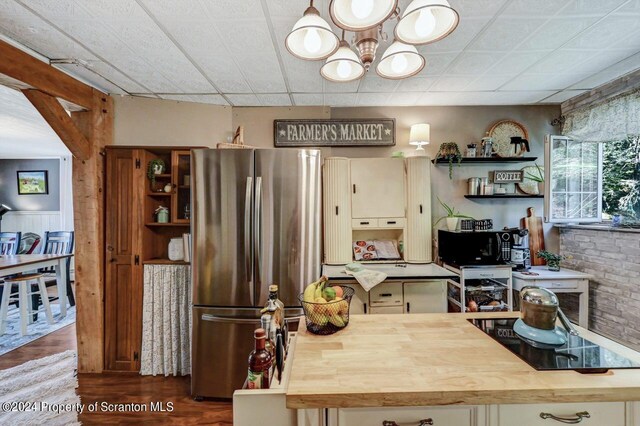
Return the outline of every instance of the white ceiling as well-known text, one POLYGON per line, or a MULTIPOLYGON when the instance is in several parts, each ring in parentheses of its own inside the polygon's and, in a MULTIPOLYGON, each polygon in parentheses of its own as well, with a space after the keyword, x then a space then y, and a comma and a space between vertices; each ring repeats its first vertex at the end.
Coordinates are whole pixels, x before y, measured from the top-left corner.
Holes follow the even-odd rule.
POLYGON ((38 112, 20 91, 14 90, 0 85, 0 158, 20 158, 55 157, 71 155, 71 153, 38 112))
MULTIPOLYGON (((461 17, 459 27, 445 40, 418 49, 426 56, 427 66, 418 76, 400 81, 383 80, 372 69, 362 81, 351 83, 331 83, 323 80, 318 72, 322 62, 307 62, 292 57, 283 45, 285 37, 309 3, 305 0, 1 0, 0 5, 0 33, 51 59, 77 59, 81 65, 57 65, 70 73, 110 93, 140 95, 195 102, 240 106, 331 105, 336 106, 435 105, 475 105, 559 103, 640 67, 640 0, 449 0, 461 17)), ((326 17, 329 0, 316 0, 315 5, 326 17)), ((384 27, 392 38, 394 21, 384 27)), ((378 58, 391 41, 387 41, 378 48, 378 58)), ((401 9, 406 7, 410 0, 400 0, 401 9)))

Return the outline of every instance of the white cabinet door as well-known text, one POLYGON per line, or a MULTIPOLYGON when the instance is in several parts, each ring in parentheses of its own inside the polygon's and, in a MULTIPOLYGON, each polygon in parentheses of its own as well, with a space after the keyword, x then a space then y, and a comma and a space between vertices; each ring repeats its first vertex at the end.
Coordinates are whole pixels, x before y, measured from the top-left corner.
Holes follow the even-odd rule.
POLYGON ((358 284, 339 284, 340 286, 347 287, 354 289, 354 294, 351 300, 349 311, 350 314, 364 314, 368 313, 368 293, 358 284))
POLYGON ((431 215, 430 164, 428 157, 410 157, 406 159, 407 169, 407 225, 404 243, 404 257, 407 262, 432 262, 431 215))
POLYGON ((350 185, 349 172, 349 158, 328 158, 324 160, 323 171, 323 200, 324 234, 324 263, 331 264, 345 264, 352 261, 351 237, 352 233, 350 185))
POLYGON ((499 405, 498 410, 498 426, 549 426, 567 424, 572 420, 577 424, 582 413, 588 413, 589 417, 583 416, 579 424, 586 426, 625 426, 625 402, 608 402, 606 403, 563 403, 499 405), (568 419, 563 422, 553 418, 568 419))
POLYGON ((351 159, 351 194, 352 218, 400 218, 405 217, 405 184, 404 159, 398 158, 368 158, 364 159, 351 159))
POLYGON ((404 309, 405 313, 447 313, 446 296, 446 282, 443 280, 432 280, 434 281, 414 282, 406 282, 403 284, 404 292, 404 309))

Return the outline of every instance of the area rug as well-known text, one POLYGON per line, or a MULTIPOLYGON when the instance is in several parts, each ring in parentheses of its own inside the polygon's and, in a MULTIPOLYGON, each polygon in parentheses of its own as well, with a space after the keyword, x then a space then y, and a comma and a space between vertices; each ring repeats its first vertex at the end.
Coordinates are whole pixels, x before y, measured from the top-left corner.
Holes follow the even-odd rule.
POLYGON ((59 310, 61 305, 57 304, 51 304, 52 313, 54 316, 54 324, 49 325, 43 312, 38 313, 38 320, 33 324, 28 325, 28 334, 24 336, 20 335, 19 313, 15 310, 10 311, 5 334, 0 335, 0 356, 41 337, 51 333, 75 322, 76 316, 76 311, 75 307, 68 308, 66 318, 61 318, 59 310))
POLYGON ((31 361, 9 369, 0 371, 0 425, 79 425, 78 414, 81 404, 80 398, 75 391, 78 385, 76 374, 77 363, 75 350, 61 353, 31 361))

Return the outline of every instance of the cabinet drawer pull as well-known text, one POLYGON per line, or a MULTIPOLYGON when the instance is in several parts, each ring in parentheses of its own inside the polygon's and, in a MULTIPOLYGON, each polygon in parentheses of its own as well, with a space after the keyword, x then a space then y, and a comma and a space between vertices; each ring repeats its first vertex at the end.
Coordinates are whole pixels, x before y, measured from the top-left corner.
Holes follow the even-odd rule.
POLYGON ((378 296, 383 297, 391 297, 392 295, 392 293, 382 293, 378 296))
MULTIPOLYGON (((425 426, 434 425, 434 421, 430 418, 426 418, 428 419, 423 419, 418 421, 417 426, 425 426)), ((400 426, 400 424, 395 421, 389 420, 385 420, 382 422, 382 426, 400 426)))
POLYGON ((419 211, 421 215, 423 212, 423 206, 421 203, 419 206, 419 211))
POLYGON ((394 221, 387 221, 387 224, 395 224, 398 222, 394 221))
POLYGON ((371 223, 367 221, 362 221, 364 222, 360 222, 360 225, 368 225, 371 223))
POLYGON ((335 214, 338 215, 339 213, 339 206, 335 206, 335 214))
POLYGON ((356 194, 356 184, 353 184, 353 194, 356 194))
POLYGON ((549 413, 540 412, 540 417, 543 419, 551 419, 561 423, 570 424, 576 424, 581 423, 584 418, 590 418, 590 413, 586 411, 575 413, 575 417, 559 417, 549 413))

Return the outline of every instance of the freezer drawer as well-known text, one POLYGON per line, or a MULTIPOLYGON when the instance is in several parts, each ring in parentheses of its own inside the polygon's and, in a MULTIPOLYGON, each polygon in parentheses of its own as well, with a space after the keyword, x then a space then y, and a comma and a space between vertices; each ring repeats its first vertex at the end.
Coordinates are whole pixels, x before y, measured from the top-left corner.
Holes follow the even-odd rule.
POLYGON ((231 398, 235 389, 241 389, 247 374, 247 360, 250 353, 254 348, 253 331, 260 326, 260 309, 234 309, 193 307, 192 361, 191 392, 193 396, 221 398, 231 398))

